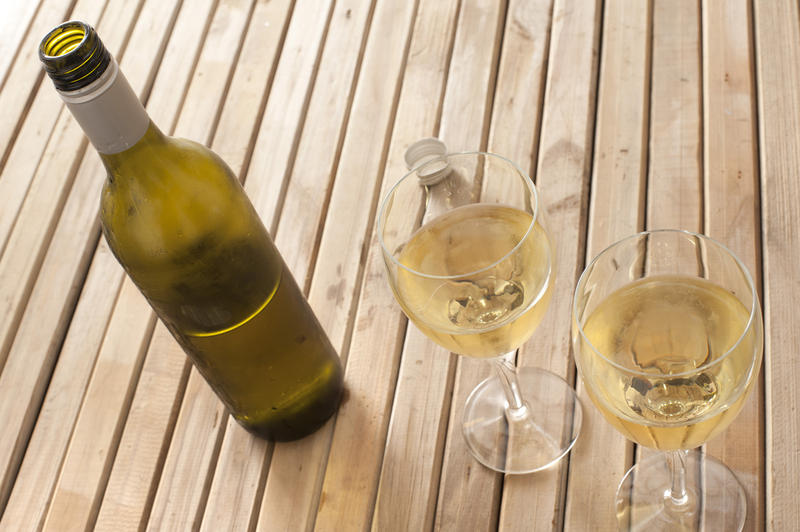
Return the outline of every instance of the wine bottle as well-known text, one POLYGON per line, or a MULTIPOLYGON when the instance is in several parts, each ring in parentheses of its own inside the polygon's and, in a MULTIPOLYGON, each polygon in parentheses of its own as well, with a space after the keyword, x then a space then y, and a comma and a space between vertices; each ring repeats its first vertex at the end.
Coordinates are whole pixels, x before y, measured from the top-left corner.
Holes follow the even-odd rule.
POLYGON ((215 153, 197 143, 164 135, 153 122, 93 28, 84 22, 68 21, 50 31, 40 45, 39 56, 56 89, 93 144, 107 170, 100 207, 101 228, 111 250, 135 284, 237 421, 250 431, 272 440, 291 440, 305 436, 320 427, 337 409, 343 390, 343 373, 340 360, 233 172, 215 153))

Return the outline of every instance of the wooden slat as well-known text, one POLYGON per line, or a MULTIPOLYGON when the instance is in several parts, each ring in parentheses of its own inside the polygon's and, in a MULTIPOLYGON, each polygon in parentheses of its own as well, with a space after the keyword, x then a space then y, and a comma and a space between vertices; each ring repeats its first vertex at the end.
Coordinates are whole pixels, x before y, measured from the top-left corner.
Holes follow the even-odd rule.
MULTIPOLYGON (((338 2, 331 16, 325 43, 298 148, 298 155, 291 169, 284 205, 275 239, 285 261, 297 279, 304 280, 313 264, 314 247, 330 184, 324 177, 333 177, 351 101, 352 89, 372 7, 370 2, 338 2)), ((265 456, 272 446, 254 445, 252 436, 239 428, 228 426, 202 527, 211 530, 218 529, 219 524, 231 521, 230 507, 237 508, 236 519, 244 526, 255 520, 260 505, 267 465, 271 456, 265 456), (225 501, 234 495, 243 502, 235 506, 225 501), (241 475, 242 466, 248 471, 249 475, 241 475)), ((298 505, 305 504, 303 499, 295 499, 298 505)))
MULTIPOLYGON (((346 527, 367 528, 372 520, 372 504, 379 477, 389 415, 392 392, 397 373, 398 340, 405 326, 388 288, 376 235, 372 230, 367 253, 360 302, 350 346, 346 379, 349 397, 339 413, 316 524, 319 530, 336 529, 337 522, 346 527), (356 448, 350 444, 354 438, 363 443, 356 448)), ((411 142, 434 133, 456 14, 456 2, 420 2, 416 15, 395 116, 386 168, 374 174, 382 177, 380 197, 406 171, 402 161, 403 152, 411 142)))
MULTIPOLYGON (((497 83, 495 89, 487 151, 505 156, 518 164, 533 180, 536 163, 546 76, 553 0, 510 1, 507 9, 497 83)), ((559 484, 564 461, 561 466, 541 473, 526 475, 506 475, 502 488, 499 521, 499 530, 543 530, 552 526, 556 508, 560 500, 559 484)), ((544 359, 531 342, 522 347, 517 358, 517 365, 540 366, 544 359)), ((568 373, 569 349, 567 343, 559 358, 554 352, 548 356, 553 362, 548 369, 564 377, 568 373)), ((547 216, 546 191, 539 189, 540 212, 548 230, 552 231, 547 216)), ((568 331, 569 319, 566 315, 561 330, 568 331)), ((544 339, 537 337, 544 331, 540 328, 533 333, 539 343, 544 339)), ((563 293, 562 302, 569 302, 569 296, 563 293)), ((531 408, 535 410, 542 407, 532 402, 531 408)))
POLYGON ((33 0, 26 2, 5 2, 0 5, 0 35, 4 36, 0 43, 0 90, 2 90, 12 63, 19 54, 19 48, 33 19, 41 0, 33 0))
POLYGON ((129 375, 139 373, 147 343, 147 335, 142 335, 141 329, 151 329, 155 321, 149 312, 147 303, 135 287, 125 284, 117 302, 117 308, 101 347, 83 402, 45 519, 43 530, 77 530, 89 528, 96 516, 99 506, 99 498, 110 470, 113 454, 108 449, 114 449, 125 419, 135 383, 129 375))
MULTIPOLYGON (((0 93, 0 151, 0 169, 4 168, 11 149, 16 146, 18 150, 26 150, 36 152, 35 160, 40 157, 42 144, 49 136, 56 117, 53 111, 48 114, 34 114, 35 120, 27 120, 31 123, 21 131, 22 122, 30 117, 29 109, 44 76, 38 58, 38 46, 43 36, 52 28, 67 19, 74 4, 74 0, 43 0, 19 47, 19 51, 5 77, 14 81, 3 83, 0 93)), ((15 181, 20 180, 10 189, 16 191, 22 188, 22 197, 28 185, 29 174, 16 176, 15 181)), ((8 207, 21 203, 21 197, 6 195, 8 184, 2 184, 0 188, 4 193, 2 197, 9 202, 8 207)), ((4 215, 0 219, 0 242, 5 241, 5 234, 8 230, 4 215)), ((29 5, 35 2, 4 2, 4 4, 29 5)), ((10 19, 10 23, 16 25, 17 21, 10 19)), ((98 11, 94 18, 100 16, 98 11)), ((4 246, 0 245, 0 253, 4 246)))
MULTIPOLYGON (((63 105, 50 84, 41 84, 37 90, 31 89, 36 95, 25 123, 0 177, 0 195, 5 203, 0 213, 0 277, 19 279, 17 283, 0 286, 0 314, 6 317, 0 326, 0 368, 5 360, 15 330, 21 317, 22 307, 28 296, 43 255, 42 247, 49 239, 56 214, 60 209, 75 174, 76 166, 87 143, 77 124, 64 110, 63 105), (30 218, 35 218, 36 222, 31 225, 30 218)), ((87 0, 75 7, 76 13, 86 19, 96 19, 102 12, 102 0, 87 0)), ((20 72, 19 86, 12 84, 0 96, 0 108, 15 108, 13 102, 3 102, 4 94, 21 94, 26 84, 24 72, 20 72)), ((0 124, 0 146, 10 146, 11 133, 5 138, 5 126, 7 122, 3 120, 0 124)), ((38 63, 38 57, 32 52, 20 58, 38 63)), ((114 51, 121 42, 109 42, 109 49, 114 51)), ((136 3, 128 3, 128 9, 135 7, 136 3)), ((38 40, 30 46, 37 49, 38 40)), ((115 34, 122 36, 127 32, 121 31, 115 34)), ((47 32, 53 24, 41 31, 47 32)))
MULTIPOLYGON (((50 236, 57 231, 57 223, 62 203, 66 203, 64 212, 71 216, 76 215, 90 227, 94 217, 83 202, 66 202, 72 180, 64 178, 64 168, 69 177, 75 176, 85 140, 77 124, 62 110, 57 131, 48 145, 45 164, 37 170, 32 191, 27 198, 11 239, 12 244, 0 260, 0 279, 15 279, 15 283, 5 282, 0 287, 0 306, 6 318, 0 331, 0 359, 8 352, 8 358, 0 378, 0 411, 8 429, 0 434, 0 461, 3 465, 0 475, 0 507, 10 493, 10 483, 16 472, 36 415, 35 406, 41 402, 65 327, 63 312, 66 306, 71 307, 75 297, 74 282, 84 276, 88 257, 86 246, 95 246, 96 233, 76 233, 73 225, 67 237, 75 248, 68 248, 66 255, 56 257, 50 254, 45 271, 53 274, 53 280, 45 279, 34 286, 39 267, 44 261, 50 236), (27 306, 32 310, 23 318, 26 301, 32 292, 34 297, 27 306), (42 335, 42 327, 50 325, 52 335, 42 335), (49 291, 43 285, 50 281, 54 282, 49 291), (70 270, 70 265, 83 271, 70 270), (34 314, 37 310, 46 313, 42 315, 34 314)), ((136 4, 130 4, 120 10, 129 17, 114 21, 115 11, 109 12, 110 23, 107 27, 112 33, 125 34, 136 4)), ((78 179, 78 187, 86 185, 84 179, 78 179)), ((109 44, 119 46, 121 42, 112 39, 109 44)), ((84 200, 84 191, 76 194, 84 200)))
MULTIPOLYGON (((190 378, 154 502, 151 516, 147 526, 151 529, 195 527, 199 526, 211 485, 215 464, 222 445, 227 419, 224 409, 212 390, 203 382, 196 370, 192 369, 190 378)), ((219 130, 217 139, 229 136, 238 137, 240 143, 249 141, 252 127, 245 127, 240 116, 237 124, 235 116, 228 116, 225 131, 219 130)), ((274 17, 278 12, 285 19, 287 4, 283 3, 281 12, 258 10, 261 17, 256 25, 252 26, 253 31, 262 31, 263 25, 275 23, 276 19, 264 20, 264 15, 274 17)), ((272 70, 268 68, 256 75, 264 87, 272 70)), ((248 513, 253 504, 248 502, 238 515, 249 521, 248 513)), ((164 344, 173 342, 166 333, 153 341, 164 344)), ((250 83, 246 78, 253 75, 244 70, 237 83, 250 83)), ((250 109, 259 108, 259 103, 252 98, 249 105, 250 109)), ((282 26, 281 22, 272 29, 282 35, 282 26)), ((275 83, 285 83, 278 71, 275 83)), ((211 72, 207 72, 196 77, 198 83, 211 72)), ((230 23, 222 15, 220 19, 226 28, 230 23)), ((246 51, 252 56, 255 52, 252 48, 246 51)), ((244 162, 242 157, 237 162, 240 167, 244 162)), ((277 40, 272 37, 273 46, 277 46, 277 40)), ((261 473, 257 471, 256 476, 260 481, 261 473)), ((311 53, 315 53, 314 46, 310 46, 311 53)), ((228 445, 223 449, 232 449, 228 445)))
MULTIPOLYGON (((73 319, 71 330, 61 351, 41 413, 27 450, 27 458, 18 474, 14 492, 7 511, 21 520, 19 524, 34 523, 41 519, 64 452, 97 351, 92 345, 99 346, 110 312, 99 312, 104 308, 111 309, 124 274, 114 260, 109 261, 110 252, 103 242, 96 253, 94 261, 99 272, 86 278, 83 299, 90 297, 97 313, 77 313, 73 319), (46 467, 37 467, 43 457, 59 457, 58 460, 45 459, 46 467), (82 346, 71 340, 76 336, 86 339, 82 346)), ((93 153, 84 159, 56 229, 8 360, 19 359, 21 368, 36 367, 36 359, 53 357, 60 344, 77 296, 77 286, 84 278, 86 265, 95 246, 99 232, 97 214, 101 181, 105 172, 97 157, 93 153)), ((132 78, 133 87, 142 95, 163 47, 154 35, 165 35, 170 25, 172 4, 152 1, 139 12, 139 27, 145 26, 147 31, 138 35, 135 31, 130 42, 138 52, 122 59, 122 68, 139 75, 132 78)), ((23 391, 17 387, 15 393, 18 403, 23 391)), ((43 374, 48 376, 50 369, 45 361, 43 374)), ((24 380, 17 376, 15 380, 21 387, 24 380)), ((87 303, 80 302, 79 309, 87 303)))
MULTIPOLYGON (((97 251, 74 315, 75 325, 70 328, 59 354, 59 363, 49 383, 48 391, 36 420, 36 426, 26 449, 26 453, 0 523, 0 531, 37 530, 43 523, 53 486, 58 476, 63 456, 83 399, 105 331, 106 323, 116 300, 119 284, 121 269, 108 248, 102 243, 97 251)), ((50 337, 39 333, 38 338, 45 341, 46 346, 26 345, 32 354, 43 348, 53 349, 50 337)))
MULTIPOLYGON (((243 133, 253 129, 259 118, 251 111, 257 108, 263 110, 278 60, 282 40, 285 35, 291 9, 291 1, 286 0, 279 2, 256 2, 229 92, 232 97, 227 99, 212 146, 217 153, 241 175, 249 153, 250 143, 243 133), (254 124, 242 124, 244 116, 252 117, 254 124), (263 68, 268 63, 272 68, 263 68)), ((213 531, 225 529, 241 530, 252 529, 262 493, 272 447, 269 443, 253 436, 240 426, 232 417, 228 416, 223 440, 202 520, 201 530, 213 531)))
POLYGON ((800 24, 797 4, 790 2, 756 2, 755 9, 756 63, 757 67, 761 201, 764 273, 765 341, 766 433, 766 496, 765 509, 767 530, 800 530, 800 508, 797 503, 797 495, 800 491, 800 456, 797 452, 797 440, 800 433, 800 394, 796 385, 800 378, 800 367, 796 355, 800 349, 795 302, 800 300, 800 287, 797 282, 797 264, 800 257, 800 238, 796 229, 800 226, 800 215, 797 206, 800 201, 800 184, 797 179, 797 170, 800 166, 800 24))
POLYGON ((372 1, 351 0, 336 3, 331 19, 307 114, 294 163, 292 167, 275 242, 300 286, 310 286, 310 271, 313 266, 312 259, 326 210, 326 202, 334 177, 352 100, 355 82, 374 4, 372 1))
POLYGON ((700 31, 700 8, 690 2, 675 3, 668 0, 654 0, 651 102, 649 140, 649 157, 646 225, 648 229, 674 228, 702 232, 703 195, 702 90, 700 31))
MULTIPOLYGON (((643 226, 646 159, 646 137, 648 120, 651 7, 648 2, 629 2, 614 0, 605 3, 597 108, 597 120, 586 257, 587 261, 613 242, 640 230, 643 226)), ((605 421, 587 397, 583 384, 579 382, 579 396, 585 405, 582 435, 571 453, 565 525, 568 530, 613 529, 616 525, 614 497, 616 486, 631 463, 632 445, 605 421)))
MULTIPOLYGON (((751 3, 741 0, 722 3, 703 2, 703 41, 704 119, 705 185, 705 233, 727 245, 745 264, 753 276, 756 286, 761 286, 759 203, 756 132, 755 99, 751 3)), ((707 452, 719 459, 736 473, 747 494, 747 513, 746 530, 763 530, 765 521, 764 476, 764 392, 763 381, 760 376, 750 397, 737 417, 722 435, 707 444, 707 452)), ((722 526, 732 528, 736 524, 732 522, 722 526)))
MULTIPOLYGON (((688 2, 677 5, 667 0, 655 0, 653 8, 653 34, 648 182, 646 229, 678 228, 703 233, 703 146, 701 49, 700 6, 688 2)), ((635 460, 638 464, 660 452, 637 445, 635 460)), ((659 251, 651 248, 648 252, 648 258, 659 257, 659 251)), ((697 259, 691 251, 690 264, 697 259)))
MULTIPOLYGON (((518 365, 543 367, 573 381, 574 367, 570 353, 571 337, 570 333, 572 297, 576 280, 582 269, 584 254, 584 236, 581 227, 585 224, 589 190, 596 83, 601 11, 598 2, 587 3, 579 0, 555 0, 553 7, 547 74, 538 157, 535 174, 546 225, 554 240, 556 248, 556 274, 553 298, 543 322, 518 355, 518 365)), ((570 458, 569 454, 553 469, 525 476, 507 476, 504 482, 500 521, 500 530, 562 530, 564 516, 564 481, 570 458)), ((583 410, 594 407, 584 401, 583 410)))
MULTIPOLYGON (((144 387, 136 392, 142 402, 140 413, 126 428, 131 440, 144 440, 143 444, 131 443, 131 452, 137 454, 141 461, 119 460, 119 495, 134 496, 137 500, 146 501, 151 495, 148 490, 158 486, 147 523, 149 528, 183 529, 197 523, 200 517, 210 481, 210 466, 218 452, 222 434, 219 428, 226 425, 225 409, 196 370, 192 369, 184 391, 182 378, 184 371, 175 371, 167 383, 154 380, 147 385, 165 384, 170 393, 165 405, 147 405, 148 388, 144 387), (172 427, 172 410, 164 407, 176 403, 182 391, 184 400, 171 437, 163 438, 159 444, 157 430, 172 427), (132 470, 143 472, 151 483, 161 474, 157 483, 133 485, 124 482, 132 470), (169 449, 161 467, 163 447, 168 441, 169 449), (158 421, 153 426, 146 424, 154 419, 158 421), (141 432, 149 437, 142 439, 141 432)), ((230 0, 219 3, 214 10, 206 34, 192 36, 202 41, 202 49, 190 81, 175 134, 208 144, 216 125, 228 82, 233 73, 233 66, 254 4, 251 0, 230 0)), ((147 357, 174 357, 176 367, 181 356, 177 344, 162 323, 156 327, 147 357)), ((136 517, 139 523, 148 518, 141 510, 136 517)), ((187 25, 193 17, 190 10, 186 12, 187 25)), ((244 127, 241 135, 246 135, 248 131, 244 127)))
MULTIPOLYGON (((175 419, 175 403, 180 402, 188 373, 185 353, 175 345, 170 345, 153 355, 152 346, 145 359, 105 491, 95 526, 96 530, 114 530, 139 528, 144 525, 152 501, 151 488, 163 463, 163 456, 175 419)), ((161 33, 158 27, 161 23, 172 29, 169 41, 172 45, 164 57, 147 107, 150 115, 167 132, 172 133, 178 120, 177 102, 184 92, 173 88, 186 86, 192 73, 193 62, 185 59, 197 54, 202 40, 196 29, 197 20, 208 19, 212 2, 193 3, 193 10, 182 10, 178 13, 178 5, 154 1, 146 6, 132 35, 131 46, 139 46, 161 33)), ((209 135, 213 124, 209 121, 205 129, 193 131, 196 135, 209 135)), ((135 79, 136 73, 123 66, 129 79, 135 79)), ((199 115, 207 115, 213 111, 209 110, 199 115)), ((166 38, 161 45, 166 46, 166 38)))
MULTIPOLYGON (((414 3, 382 2, 375 5, 365 46, 329 203, 309 293, 309 301, 331 341, 338 349, 346 365, 347 400, 340 409, 335 425, 338 431, 342 422, 342 415, 352 403, 354 394, 353 381, 348 375, 353 369, 346 348, 353 315, 354 301, 360 283, 365 242, 371 228, 371 212, 376 192, 376 177, 383 171, 387 143, 396 105, 397 85, 405 60, 410 28, 415 9, 414 3)), ((333 522, 327 520, 322 510, 325 501, 323 482, 326 463, 339 469, 344 463, 326 461, 335 423, 329 423, 312 436, 297 442, 276 445, 259 515, 258 530, 304 530, 313 527, 318 504, 321 508, 316 524, 317 529, 345 528, 351 520, 365 518, 359 511, 333 522)))
MULTIPOLYGON (((84 164, 79 172, 79 178, 76 183, 70 199, 74 198, 76 208, 69 208, 72 203, 68 203, 64 214, 67 215, 78 208, 80 216, 77 220, 73 215, 61 220, 60 228, 64 229, 66 242, 56 240, 60 244, 50 251, 57 252, 63 244, 68 251, 67 256, 73 255, 75 251, 69 250, 70 239, 75 240, 80 232, 76 232, 76 227, 93 224, 96 229, 97 206, 99 199, 99 184, 102 179, 103 172, 96 157, 92 155, 84 160, 84 164), (77 189, 77 183, 83 181, 82 189, 77 189), (87 197, 96 199, 87 201, 87 197), (86 220, 82 223, 78 223, 81 219, 86 220)), ((159 23, 163 24, 160 29, 162 34, 168 29, 171 18, 168 11, 163 11, 164 6, 171 10, 172 6, 156 5, 154 1, 139 14, 143 23, 147 26, 141 34, 142 41, 132 41, 138 46, 139 54, 132 54, 130 61, 123 59, 122 64, 123 71, 127 66, 133 73, 140 72, 145 74, 131 80, 135 89, 139 87, 146 87, 153 75, 150 71, 153 67, 153 60, 159 58, 163 47, 163 40, 154 37, 159 23), (155 18, 156 26, 152 27, 155 18)), ((58 366, 56 374, 65 373, 64 378, 68 379, 72 377, 78 380, 82 377, 77 374, 71 376, 72 368, 68 366, 58 366)), ((121 270, 114 264, 113 269, 116 278, 115 282, 110 284, 115 287, 109 292, 113 295, 122 278, 121 270)), ((59 424, 68 431, 72 424, 65 418, 59 424)), ((67 266, 63 263, 64 257, 60 254, 51 258, 55 261, 62 261, 61 267, 67 266)), ((105 322, 86 326, 95 327, 100 326, 102 331, 105 326, 105 322)), ((135 372, 138 366, 134 364, 127 367, 135 372)), ((127 332, 127 327, 120 327, 120 331, 127 332)), ((54 296, 54 293, 46 292, 45 296, 54 296)), ((72 392, 80 394, 82 390, 78 389, 72 392)), ((139 88, 140 92, 144 92, 145 88, 139 88)), ((83 423, 91 426, 91 421, 83 423)), ((104 28, 100 27, 98 31, 102 32, 104 28)), ((44 278, 48 282, 53 281, 48 278, 44 278)), ((91 486, 87 486, 87 490, 91 490, 91 486)), ((105 320, 107 316, 99 317, 105 320)), ((93 321, 99 321, 94 316, 93 321)), ((117 438, 112 433, 111 438, 117 438)), ((97 458, 103 461, 103 456, 97 458)), ((56 294, 62 290, 55 290, 56 294)), ((94 352, 87 355, 93 356, 94 352)), ((41 493, 36 495, 41 498, 41 493)), ((78 457, 72 460, 80 460, 78 457)), ((103 472, 101 477, 107 473, 103 472)), ((55 282, 59 281, 56 277, 55 282)))
MULTIPOLYGON (((443 103, 442 122, 439 137, 447 144, 450 151, 470 151, 486 149, 489 130, 489 122, 504 25, 510 24, 504 5, 491 1, 462 3, 457 27, 452 59, 443 103)), ((487 530, 496 526, 500 475, 480 464, 470 453, 462 434, 462 420, 465 401, 471 390, 492 371, 486 361, 459 357, 450 407, 434 529, 458 529, 487 530)))
POLYGON ((268 230, 273 233, 277 225, 286 180, 292 166, 326 31, 333 6, 331 0, 298 0, 294 7, 275 76, 246 175, 253 175, 257 178, 246 182, 245 188, 268 230))

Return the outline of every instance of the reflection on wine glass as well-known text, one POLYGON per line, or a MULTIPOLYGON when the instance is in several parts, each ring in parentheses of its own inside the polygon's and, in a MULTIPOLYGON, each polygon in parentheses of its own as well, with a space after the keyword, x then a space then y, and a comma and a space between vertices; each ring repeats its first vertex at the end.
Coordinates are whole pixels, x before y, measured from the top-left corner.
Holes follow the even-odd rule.
POLYGON ((607 248, 590 263, 577 284, 573 307, 573 339, 576 362, 590 398, 606 418, 621 433, 638 444, 664 452, 636 464, 627 474, 617 490, 617 515, 622 529, 639 530, 742 530, 747 509, 743 489, 729 469, 715 459, 687 450, 698 447, 725 429, 738 414, 758 374, 762 354, 763 328, 756 288, 746 267, 726 247, 703 235, 673 229, 636 234, 607 248))
POLYGON ((494 470, 509 473, 528 473, 553 465, 570 450, 578 435, 581 422, 581 408, 571 387, 557 375, 533 368, 516 368, 513 361, 515 350, 529 338, 542 319, 552 293, 554 270, 554 251, 552 242, 542 225, 537 192, 531 180, 514 164, 500 156, 483 153, 462 153, 431 157, 400 180, 383 200, 377 228, 391 287, 405 313, 425 335, 449 350, 466 356, 490 359, 498 375, 479 384, 466 403, 462 430, 472 453, 480 462, 494 470))

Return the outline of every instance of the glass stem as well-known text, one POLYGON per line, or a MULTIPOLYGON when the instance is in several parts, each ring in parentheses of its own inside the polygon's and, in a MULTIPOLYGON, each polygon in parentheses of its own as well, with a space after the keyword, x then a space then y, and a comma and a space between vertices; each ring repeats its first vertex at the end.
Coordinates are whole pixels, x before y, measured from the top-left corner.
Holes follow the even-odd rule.
POLYGON ((513 361, 514 351, 501 357, 496 358, 492 360, 497 375, 502 385, 508 404, 506 411, 509 416, 519 420, 527 415, 527 406, 521 394, 517 376, 516 366, 513 361))
POLYGON ((689 499, 686 488, 686 462, 688 454, 688 450, 675 450, 667 452, 667 458, 671 475, 671 483, 669 492, 665 494, 666 503, 675 511, 680 511, 688 505, 689 499))

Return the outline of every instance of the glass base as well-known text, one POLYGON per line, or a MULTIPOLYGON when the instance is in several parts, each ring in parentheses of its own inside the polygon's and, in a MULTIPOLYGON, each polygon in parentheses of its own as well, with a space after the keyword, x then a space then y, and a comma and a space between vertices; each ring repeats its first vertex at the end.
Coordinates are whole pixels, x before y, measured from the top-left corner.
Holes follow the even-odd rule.
POLYGON ((712 457, 693 451, 688 453, 686 461, 686 500, 674 502, 669 491, 671 475, 665 452, 648 458, 633 466, 624 477, 617 491, 616 505, 618 522, 621 530, 640 531, 711 531, 715 530, 738 531, 743 530, 746 514, 746 495, 739 481, 730 469, 712 457))
POLYGON ((462 429, 469 448, 477 460, 489 468, 502 473, 525 474, 548 468, 560 460, 573 446, 579 434, 582 421, 581 405, 575 392, 567 382, 553 373, 537 368, 518 368, 517 373, 521 395, 527 405, 515 412, 508 409, 508 403, 500 380, 496 377, 489 378, 480 383, 471 393, 465 405, 462 429))

